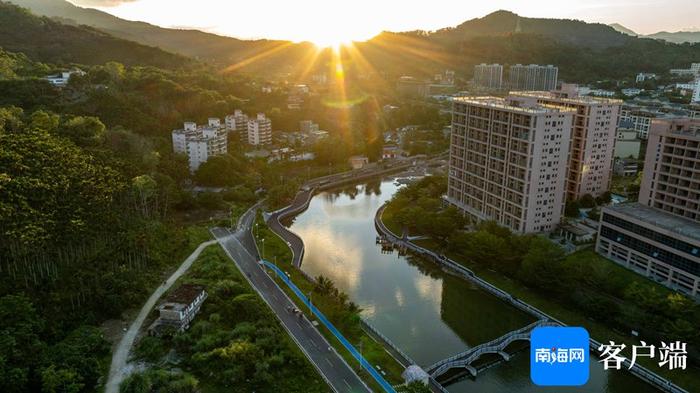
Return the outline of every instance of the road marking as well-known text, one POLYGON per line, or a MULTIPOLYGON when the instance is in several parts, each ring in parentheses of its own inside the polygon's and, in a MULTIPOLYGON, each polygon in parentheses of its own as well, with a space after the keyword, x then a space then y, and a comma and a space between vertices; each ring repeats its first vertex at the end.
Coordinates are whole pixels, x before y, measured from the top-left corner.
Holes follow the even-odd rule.
POLYGON ((349 387, 347 388, 351 388, 351 385, 346 381, 347 380, 343 378, 343 382, 349 387))
POLYGON ((328 358, 324 358, 329 365, 330 367, 334 367, 330 360, 328 358))

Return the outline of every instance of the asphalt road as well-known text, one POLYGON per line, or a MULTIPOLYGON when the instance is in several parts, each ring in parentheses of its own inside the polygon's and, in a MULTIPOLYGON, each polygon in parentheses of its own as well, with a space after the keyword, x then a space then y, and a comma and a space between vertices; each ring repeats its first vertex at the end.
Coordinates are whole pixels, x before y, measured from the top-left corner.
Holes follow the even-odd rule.
POLYGON ((257 252, 250 229, 254 219, 254 212, 249 212, 250 216, 241 218, 241 225, 235 233, 223 228, 213 228, 212 232, 226 252, 233 260, 253 287, 270 307, 282 323, 284 327, 335 392, 343 393, 372 392, 369 388, 364 384, 353 370, 335 351, 317 329, 304 316, 300 316, 290 311, 295 305, 282 290, 267 274, 258 263, 257 252))

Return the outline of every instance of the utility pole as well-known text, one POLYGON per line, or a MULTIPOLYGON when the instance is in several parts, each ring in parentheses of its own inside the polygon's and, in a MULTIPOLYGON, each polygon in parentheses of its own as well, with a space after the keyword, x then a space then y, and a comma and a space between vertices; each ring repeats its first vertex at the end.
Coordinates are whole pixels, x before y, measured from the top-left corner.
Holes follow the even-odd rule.
POLYGON ((262 257, 264 261, 265 258, 265 238, 263 238, 262 241, 262 257))

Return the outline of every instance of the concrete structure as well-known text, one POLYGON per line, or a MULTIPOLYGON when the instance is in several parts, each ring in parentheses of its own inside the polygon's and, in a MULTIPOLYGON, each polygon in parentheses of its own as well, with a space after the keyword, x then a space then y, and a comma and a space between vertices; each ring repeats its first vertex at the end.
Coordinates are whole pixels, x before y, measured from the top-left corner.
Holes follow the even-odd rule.
POLYGON ((511 97, 506 98, 486 97, 462 97, 454 99, 450 155, 448 189, 445 200, 459 208, 473 220, 494 220, 516 232, 525 233, 553 231, 561 219, 564 203, 567 160, 574 110, 560 106, 538 103, 535 97, 511 97))
POLYGON ((311 120, 303 120, 301 121, 300 122, 300 132, 305 133, 307 134, 315 131, 319 131, 319 125, 311 120))
POLYGON ((198 127, 195 122, 185 122, 182 129, 172 130, 172 137, 173 149, 175 153, 182 153, 188 155, 189 167, 190 171, 193 172, 197 170, 201 164, 207 161, 209 157, 227 153, 227 130, 221 126, 219 119, 214 118, 210 118, 207 126, 198 127))
POLYGON ((700 226, 697 222, 637 203, 623 203, 602 209, 600 226, 596 248, 598 253, 630 269, 672 288, 695 297, 700 296, 700 226))
POLYGON ((264 113, 259 113, 256 118, 248 121, 247 133, 248 137, 247 143, 255 146, 260 145, 267 145, 272 143, 272 129, 271 120, 267 118, 264 113))
POLYGON ((654 73, 638 73, 635 79, 635 83, 641 83, 645 81, 645 80, 656 79, 657 77, 658 76, 654 73))
POLYGON ((397 82, 397 92, 401 95, 411 97, 419 98, 426 97, 429 92, 429 83, 415 78, 410 76, 401 76, 397 82))
POLYGON ((535 64, 525 65, 518 64, 510 66, 509 71, 509 88, 513 90, 529 90, 527 91, 539 90, 548 91, 556 88, 558 75, 558 68, 551 65, 544 66, 535 64))
POLYGON ((182 332, 189 328, 191 322, 199 311, 203 302, 207 297, 207 293, 202 285, 183 284, 167 296, 164 303, 159 306, 158 309, 160 314, 158 319, 149 327, 148 331, 150 335, 160 335, 168 331, 173 332, 182 332))
POLYGON ((352 156, 348 159, 350 164, 353 169, 360 169, 362 168, 369 163, 369 161, 368 157, 364 156, 352 156))
POLYGON ((700 119, 685 119, 656 119, 652 124, 645 160, 645 170, 640 190, 639 203, 700 222, 700 119))
POLYGON ((626 96, 627 97, 631 97, 636 96, 640 94, 644 91, 643 89, 635 88, 626 88, 621 90, 622 95, 626 96))
POLYGON ((637 133, 638 137, 645 140, 648 138, 650 128, 653 119, 668 119, 682 117, 672 113, 662 111, 655 107, 649 107, 641 105, 630 104, 626 103, 621 107, 618 125, 622 125, 623 123, 627 123, 626 127, 634 129, 637 133))
POLYGON ((597 248, 598 252, 626 266, 673 288, 697 297, 700 290, 700 119, 653 119, 645 160, 645 169, 639 196, 639 203, 618 205, 603 210, 597 248))
POLYGON ((586 194, 598 196, 608 190, 610 184, 616 134, 619 112, 622 101, 611 99, 582 96, 578 95, 576 85, 564 84, 561 90, 549 92, 520 92, 510 93, 520 96, 535 98, 539 104, 562 106, 576 111, 571 131, 571 145, 568 155, 567 198, 571 200, 577 199, 586 194))
POLYGON ((474 66, 473 84, 475 88, 488 89, 501 89, 503 82, 503 66, 499 64, 485 64, 484 63, 474 66))
POLYGON ((636 160, 624 159, 619 159, 615 161, 613 170, 615 175, 628 177, 629 176, 636 176, 639 170, 639 165, 636 160))
POLYGON ((233 114, 226 116, 225 123, 227 130, 231 133, 237 134, 237 138, 242 142, 247 143, 248 139, 248 116, 240 110, 236 109, 233 114))
POLYGON ((640 154, 642 140, 638 138, 637 132, 633 129, 627 128, 619 128, 618 126, 614 154, 614 158, 631 158, 638 159, 640 154))
POLYGON ((44 78, 53 85, 59 87, 65 87, 68 83, 72 75, 84 76, 85 72, 81 70, 73 70, 69 71, 65 71, 60 73, 56 75, 51 75, 44 78))
POLYGON ((671 68, 670 73, 676 75, 697 76, 700 76, 700 63, 692 63, 689 69, 672 69, 671 68))

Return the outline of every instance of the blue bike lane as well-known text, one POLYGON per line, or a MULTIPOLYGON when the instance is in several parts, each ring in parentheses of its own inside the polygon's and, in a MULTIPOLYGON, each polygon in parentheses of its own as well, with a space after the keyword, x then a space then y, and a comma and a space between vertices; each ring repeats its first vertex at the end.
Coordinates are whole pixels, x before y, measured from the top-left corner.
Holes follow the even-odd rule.
POLYGON ((372 366, 359 352, 325 316, 321 311, 316 308, 296 285, 291 280, 283 271, 269 261, 263 260, 264 265, 268 268, 272 269, 278 277, 280 277, 302 302, 305 306, 310 308, 312 312, 317 318, 340 342, 387 393, 396 393, 395 389, 383 378, 379 372, 372 367, 372 366))

